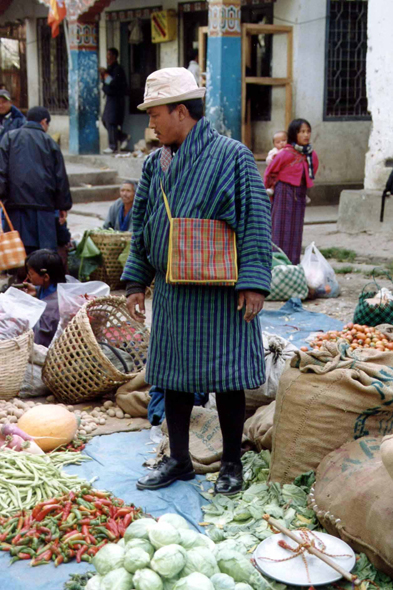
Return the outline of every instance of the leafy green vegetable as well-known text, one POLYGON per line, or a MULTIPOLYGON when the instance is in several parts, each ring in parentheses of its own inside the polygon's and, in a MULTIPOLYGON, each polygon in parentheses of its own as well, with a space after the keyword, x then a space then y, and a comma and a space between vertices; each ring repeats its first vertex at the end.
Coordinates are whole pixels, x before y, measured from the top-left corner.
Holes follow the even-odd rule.
POLYGON ((133 574, 139 569, 145 568, 149 566, 150 562, 150 554, 141 547, 136 546, 126 547, 126 551, 124 557, 124 567, 129 573, 133 574))
POLYGON ((214 590, 235 590, 235 582, 232 577, 222 573, 217 573, 219 574, 214 574, 210 579, 210 580, 213 584, 214 588, 214 590))
POLYGON ((157 525, 156 521, 152 519, 148 518, 142 518, 137 520, 130 524, 126 531, 124 537, 126 545, 130 539, 134 538, 149 539, 149 531, 157 525))
POLYGON ((186 552, 186 559, 184 568, 181 575, 183 576, 187 576, 192 573, 197 572, 202 573, 209 578, 216 573, 219 573, 216 559, 210 550, 204 547, 196 547, 186 552))
POLYGON ((214 590, 214 586, 208 577, 200 573, 195 573, 190 574, 186 577, 179 580, 174 587, 174 590, 214 590))
MULTIPOLYGON (((149 554, 151 560, 154 554, 154 548, 149 541, 145 539, 136 538, 134 539, 130 539, 125 546, 125 550, 127 551, 132 547, 139 547, 141 548, 149 554)), ((117 544, 120 545, 120 542, 117 544)))
POLYGON ((114 569, 119 568, 123 566, 125 552, 124 548, 120 547, 114 543, 110 543, 103 546, 93 558, 92 563, 99 574, 105 575, 114 569))
POLYGON ((181 516, 177 514, 171 513, 166 513, 159 518, 159 523, 161 523, 165 522, 170 524, 175 528, 179 530, 182 529, 188 529, 190 528, 188 522, 181 516))
POLYGON ((151 568, 164 578, 173 578, 179 574, 183 569, 186 563, 186 559, 187 553, 184 548, 179 545, 174 544, 170 545, 167 545, 157 550, 151 562, 151 568))
POLYGON ((158 522, 155 527, 150 530, 149 535, 149 539, 152 545, 157 549, 158 549, 166 545, 175 544, 179 544, 180 540, 180 536, 178 531, 175 527, 170 524, 166 522, 158 522))
POLYGON ((101 581, 100 590, 133 590, 133 576, 123 568, 116 568, 111 571, 103 577, 101 581))
POLYGON ((147 569, 141 569, 136 572, 134 576, 134 584, 136 590, 163 590, 163 583, 159 575, 155 572, 150 569, 146 568, 147 569))

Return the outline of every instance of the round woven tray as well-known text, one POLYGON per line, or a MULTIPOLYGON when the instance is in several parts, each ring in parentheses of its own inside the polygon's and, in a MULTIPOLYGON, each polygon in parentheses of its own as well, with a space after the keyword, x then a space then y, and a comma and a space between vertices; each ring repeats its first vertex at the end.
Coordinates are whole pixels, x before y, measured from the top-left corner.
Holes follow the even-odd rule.
POLYGON ((5 340, 0 340, 0 399, 6 400, 17 396, 19 392, 23 382, 29 358, 33 345, 34 336, 32 329, 13 339, 5 340))
POLYGON ((85 304, 67 326, 63 333, 49 350, 42 372, 42 379, 58 400, 65 403, 75 404, 94 399, 115 389, 131 379, 145 367, 149 341, 149 332, 146 327, 132 320, 127 310, 125 297, 108 296, 98 298, 85 304), (134 365, 132 373, 120 372, 103 353, 98 342, 106 343, 129 353, 133 359, 134 365))
POLYGON ((124 286, 120 279, 124 268, 118 260, 119 256, 127 245, 129 246, 131 241, 132 232, 120 232, 106 233, 98 231, 89 233, 92 240, 102 253, 102 265, 92 273, 90 279, 103 281, 107 283, 111 289, 118 289, 124 286))

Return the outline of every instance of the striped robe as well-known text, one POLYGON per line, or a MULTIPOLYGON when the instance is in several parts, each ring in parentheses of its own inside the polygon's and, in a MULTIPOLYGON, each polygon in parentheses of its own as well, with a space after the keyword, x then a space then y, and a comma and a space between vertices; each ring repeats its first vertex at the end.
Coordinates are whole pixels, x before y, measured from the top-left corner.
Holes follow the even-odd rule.
POLYGON ((162 171, 160 163, 161 150, 157 150, 146 160, 138 187, 133 208, 133 236, 129 256, 121 279, 148 286, 155 276, 152 326, 146 381, 167 389, 188 392, 226 391, 256 388, 264 382, 265 371, 261 329, 257 317, 248 324, 243 320, 244 310, 237 311, 237 290, 260 290, 269 293, 271 274, 271 235, 270 204, 252 154, 243 144, 218 134, 206 119, 202 118, 192 129, 176 153, 166 173, 162 171), (180 286, 165 284, 168 251, 169 223, 160 187, 160 179, 163 183, 173 217, 216 219, 225 221, 236 231, 238 252, 239 278, 235 287, 200 286, 180 286))

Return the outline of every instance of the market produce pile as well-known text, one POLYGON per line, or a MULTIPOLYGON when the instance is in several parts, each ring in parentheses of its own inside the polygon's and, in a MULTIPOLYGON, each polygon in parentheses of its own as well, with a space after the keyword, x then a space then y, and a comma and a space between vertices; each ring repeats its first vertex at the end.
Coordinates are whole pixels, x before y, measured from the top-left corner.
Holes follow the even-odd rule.
POLYGON ((140 516, 141 510, 131 505, 126 505, 123 500, 114 497, 108 492, 94 490, 83 480, 83 486, 79 491, 67 493, 36 504, 32 511, 21 511, 8 518, 0 517, 0 550, 9 552, 12 558, 11 563, 20 560, 31 560, 30 565, 35 566, 45 564, 53 560, 56 566, 66 563, 75 558, 77 562, 88 561, 106 544, 120 541, 129 525, 140 516))
MULTIPOLYGON (((344 326, 343 331, 330 331, 316 335, 313 341, 310 342, 311 349, 321 349, 325 341, 335 342, 343 338, 349 345, 350 351, 360 348, 371 349, 375 349, 379 351, 389 351, 393 350, 393 342, 388 340, 384 334, 376 328, 357 324, 349 323, 344 326)), ((301 347, 301 351, 308 351, 309 347, 301 347)))

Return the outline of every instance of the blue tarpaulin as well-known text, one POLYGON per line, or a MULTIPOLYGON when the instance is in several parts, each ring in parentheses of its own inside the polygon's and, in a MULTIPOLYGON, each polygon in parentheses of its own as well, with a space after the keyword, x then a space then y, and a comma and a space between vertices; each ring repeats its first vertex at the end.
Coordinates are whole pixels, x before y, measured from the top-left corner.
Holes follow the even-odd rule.
MULTIPOLYGON (((73 465, 69 466, 64 470, 90 480, 98 475, 98 480, 93 484, 96 488, 110 491, 127 502, 142 507, 144 511, 157 517, 167 512, 173 512, 181 515, 196 529, 203 531, 198 525, 202 518, 201 505, 207 503, 199 493, 198 480, 204 480, 200 476, 189 482, 176 482, 169 487, 156 491, 138 491, 135 486, 136 480, 147 472, 142 465, 145 460, 152 457, 151 453, 155 445, 147 445, 150 441, 150 431, 145 430, 140 432, 129 432, 95 437, 87 444, 86 451, 93 460, 79 466, 73 465)), ((83 562, 79 564, 74 561, 55 568, 53 563, 33 568, 29 566, 29 561, 20 561, 9 566, 10 558, 8 552, 0 552, 0 590, 62 590, 71 573, 81 573, 94 569, 93 565, 83 562)))
POLYGON ((310 333, 320 331, 326 332, 330 330, 341 330, 343 327, 343 323, 322 313, 311 312, 304 309, 300 299, 293 298, 286 302, 278 311, 269 311, 263 310, 259 315, 259 319, 262 331, 278 335, 286 339, 299 348, 307 344, 306 339, 310 333))

